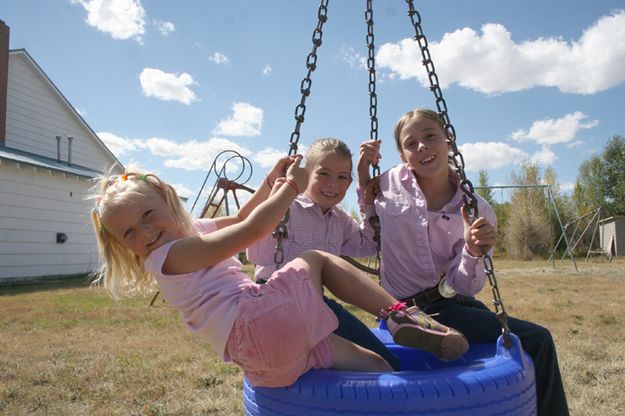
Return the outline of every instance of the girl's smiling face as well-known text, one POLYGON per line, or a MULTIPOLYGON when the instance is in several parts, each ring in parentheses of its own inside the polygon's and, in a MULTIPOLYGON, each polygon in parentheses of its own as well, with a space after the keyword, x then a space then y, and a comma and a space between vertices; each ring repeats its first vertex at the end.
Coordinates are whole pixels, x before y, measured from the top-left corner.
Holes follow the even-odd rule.
POLYGON ((113 201, 108 202, 102 214, 102 223, 107 232, 113 236, 115 240, 129 249, 143 260, 153 251, 167 242, 183 237, 183 233, 177 223, 171 211, 162 198, 152 191, 148 194, 143 194, 130 191, 113 201))
POLYGON ((399 140, 401 148, 400 156, 403 163, 408 164, 418 177, 427 178, 433 178, 439 175, 448 175, 448 153, 450 149, 445 132, 437 122, 427 117, 419 116, 407 122, 402 129, 399 135, 399 140))
POLYGON ((352 181, 351 174, 352 164, 351 159, 336 153, 328 153, 319 157, 311 168, 310 172, 309 183, 305 193, 308 197, 320 207, 324 213, 342 201, 352 181))

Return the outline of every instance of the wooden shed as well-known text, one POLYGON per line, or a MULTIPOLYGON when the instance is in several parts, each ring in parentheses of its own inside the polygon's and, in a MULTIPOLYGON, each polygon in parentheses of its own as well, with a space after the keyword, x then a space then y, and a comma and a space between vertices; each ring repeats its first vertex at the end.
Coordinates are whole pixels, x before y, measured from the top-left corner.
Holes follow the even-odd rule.
POLYGON ((612 256, 625 256, 625 216, 613 216, 600 220, 599 225, 601 246, 604 252, 612 256))
POLYGON ((9 50, 9 27, 0 20, 0 283, 82 274, 92 272, 97 264, 97 248, 89 217, 92 202, 85 199, 91 184, 90 179, 117 164, 117 170, 121 169, 119 162, 29 54, 25 49, 9 50))

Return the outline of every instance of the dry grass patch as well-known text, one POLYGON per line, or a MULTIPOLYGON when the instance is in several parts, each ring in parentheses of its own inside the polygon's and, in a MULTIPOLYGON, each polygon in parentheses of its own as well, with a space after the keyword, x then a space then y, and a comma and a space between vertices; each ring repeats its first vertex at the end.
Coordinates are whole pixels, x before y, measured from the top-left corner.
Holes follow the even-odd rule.
MULTIPOLYGON (((41 285, 34 287, 0 288, 0 350, 0 415, 243 415, 241 394, 242 376, 236 367, 222 363, 204 342, 185 328, 176 312, 160 301, 150 308, 148 298, 131 299, 117 304, 100 291, 85 287, 83 281, 78 280, 60 285, 41 285)), ((622 415, 625 405, 621 392, 625 386, 625 304, 625 259, 618 259, 610 263, 595 261, 579 263, 580 273, 576 274, 569 263, 557 263, 555 269, 545 262, 512 262, 494 260, 503 299, 510 315, 534 321, 550 328, 558 347, 560 362, 572 415, 622 415)), ((485 289, 478 298, 490 304, 490 290, 485 289)), ((358 316, 372 326, 376 324, 372 318, 357 311, 358 316)))

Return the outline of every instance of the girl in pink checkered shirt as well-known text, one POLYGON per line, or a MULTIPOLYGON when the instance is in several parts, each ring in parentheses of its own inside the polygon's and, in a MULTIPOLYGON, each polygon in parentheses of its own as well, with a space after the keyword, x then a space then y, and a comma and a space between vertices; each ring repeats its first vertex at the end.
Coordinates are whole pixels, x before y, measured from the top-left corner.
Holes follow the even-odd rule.
MULTIPOLYGON (((314 141, 310 146, 305 156, 305 164, 310 176, 306 190, 294 200, 290 207, 289 219, 287 224, 288 236, 282 243, 284 262, 292 260, 306 250, 321 250, 337 256, 366 257, 376 254, 376 246, 371 232, 363 232, 359 223, 339 206, 352 182, 352 154, 349 148, 343 141, 333 138, 322 138, 314 141)), ((324 296, 325 303, 333 310, 339 321, 339 326, 335 333, 361 346, 379 354, 397 370, 400 366, 399 361, 373 334, 365 325, 335 301, 324 296)), ((247 251, 248 259, 256 265, 255 277, 257 281, 263 282, 274 273, 277 267, 274 261, 276 241, 270 234, 248 247, 247 251)), ((468 346, 459 334, 456 348, 441 349, 439 345, 424 348, 445 361, 454 360, 464 353, 468 346)), ((446 334, 449 329, 438 325, 429 317, 433 330, 437 329, 446 334)), ((374 197, 371 193, 371 204, 374 197)))

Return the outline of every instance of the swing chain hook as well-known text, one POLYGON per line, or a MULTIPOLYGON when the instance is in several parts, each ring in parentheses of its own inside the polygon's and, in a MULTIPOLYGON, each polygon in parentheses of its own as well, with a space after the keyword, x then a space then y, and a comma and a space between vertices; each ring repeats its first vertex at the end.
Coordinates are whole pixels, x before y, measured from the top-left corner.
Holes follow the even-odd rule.
MULTIPOLYGON (((373 10, 373 0, 367 0, 366 4, 365 19, 367 26, 366 42, 368 51, 367 65, 369 80, 368 86, 369 96, 370 135, 370 140, 378 140, 378 134, 377 102, 376 83, 375 54, 375 44, 373 10)), ((376 242, 376 253, 378 268, 380 264, 381 252, 381 229, 379 217, 376 214, 369 218, 369 222, 374 232, 373 240, 376 242)), ((373 179, 380 175, 380 170, 379 163, 375 163, 372 167, 373 179)))
MULTIPOLYGON (((428 42, 421 25, 421 16, 414 7, 413 0, 405 0, 408 5, 408 14, 415 31, 415 39, 418 44, 422 57, 422 63, 425 67, 430 85, 430 89, 434 95, 437 108, 445 129, 452 152, 450 159, 456 172, 460 178, 460 186, 463 192, 464 205, 473 223, 479 216, 478 205, 472 183, 468 180, 464 171, 465 166, 464 159, 457 147, 455 130, 449 119, 447 106, 440 87, 435 69, 428 46, 428 42)), ((492 259, 485 248, 482 248, 482 255, 485 271, 491 287, 493 296, 493 304, 495 308, 497 318, 502 327, 503 345, 510 350, 512 346, 506 311, 498 287, 493 265, 492 259)))

